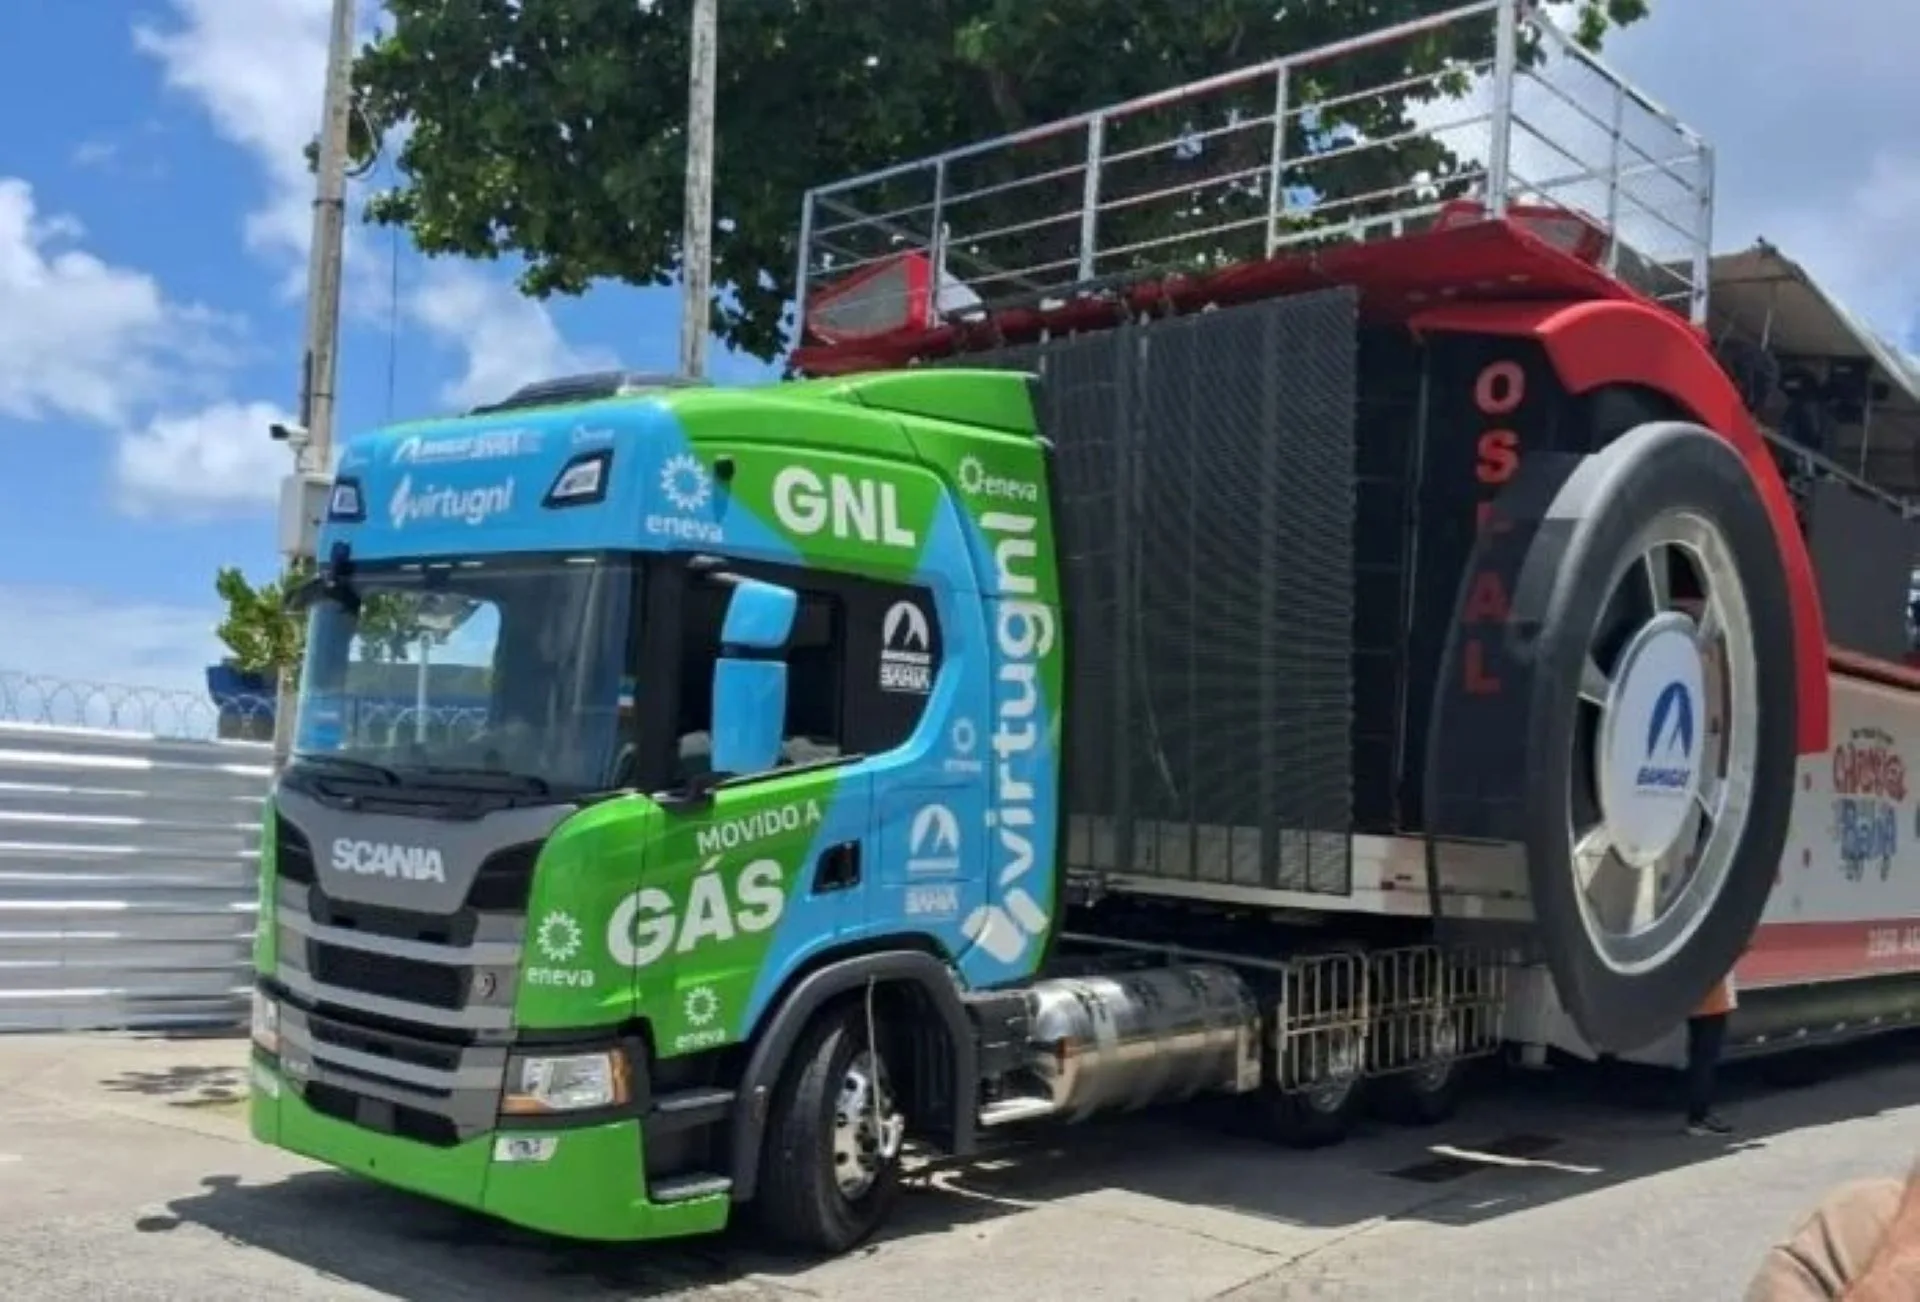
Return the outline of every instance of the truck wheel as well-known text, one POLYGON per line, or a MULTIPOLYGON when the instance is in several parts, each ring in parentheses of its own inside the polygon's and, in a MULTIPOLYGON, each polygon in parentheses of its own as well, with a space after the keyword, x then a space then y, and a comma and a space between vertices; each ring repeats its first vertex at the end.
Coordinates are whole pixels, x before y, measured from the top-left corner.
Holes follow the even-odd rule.
POLYGON ((783 1243, 806 1250, 841 1253, 863 1242, 883 1224, 898 1194, 900 1154, 906 1124, 893 1093, 883 1054, 869 1042, 867 1020, 856 1005, 824 1012, 795 1046, 776 1092, 770 1116, 758 1206, 764 1226, 783 1243))
POLYGON ((1365 1104, 1365 1082, 1361 1070, 1363 1050, 1359 1045, 1332 1047, 1323 1077, 1290 1093, 1271 1087, 1258 1098, 1263 1132, 1273 1139, 1291 1148, 1308 1149, 1327 1147, 1343 1141, 1352 1130, 1365 1104))
POLYGON ((1758 922, 1781 860, 1796 778, 1797 678, 1790 598, 1778 543, 1750 471, 1724 439, 1695 425, 1659 423, 1637 427, 1581 463, 1559 491, 1530 546, 1516 586, 1510 629, 1532 673, 1527 698, 1524 839, 1534 911, 1562 1002, 1587 1040, 1600 1050, 1627 1052, 1670 1032, 1734 965, 1758 922))
POLYGON ((1373 1082, 1372 1105, 1385 1118, 1406 1125, 1422 1126, 1436 1124, 1451 1117, 1457 1110, 1465 1089, 1470 1062, 1458 1056, 1460 1045, 1459 1020, 1454 1012, 1435 1013, 1420 1052, 1430 1060, 1418 1067, 1394 1073, 1373 1082))

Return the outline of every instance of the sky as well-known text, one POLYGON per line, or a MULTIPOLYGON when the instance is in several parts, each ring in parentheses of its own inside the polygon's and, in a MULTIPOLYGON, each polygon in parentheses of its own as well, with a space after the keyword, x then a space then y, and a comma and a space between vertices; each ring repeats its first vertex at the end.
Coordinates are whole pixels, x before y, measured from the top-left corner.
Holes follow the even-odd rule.
MULTIPOLYGON (((265 433, 296 404, 312 182, 300 152, 318 122, 328 0, 0 0, 0 274, 0 671, 195 691, 219 653, 213 572, 233 563, 258 580, 276 572, 274 498, 289 455, 265 433)), ((1653 0, 1654 17, 1614 39, 1607 57, 1717 147, 1716 247, 1733 250, 1765 235, 1890 337, 1913 347, 1920 321, 1920 90, 1907 65, 1920 42, 1920 8, 1903 0, 1653 0)), ((422 258, 391 232, 351 224, 339 373, 341 434, 502 396, 522 382, 613 364, 666 371, 676 363, 675 292, 600 286, 583 298, 536 303, 516 295, 510 266, 422 258)), ((716 379, 753 379, 770 373, 745 360, 716 354, 716 379)))

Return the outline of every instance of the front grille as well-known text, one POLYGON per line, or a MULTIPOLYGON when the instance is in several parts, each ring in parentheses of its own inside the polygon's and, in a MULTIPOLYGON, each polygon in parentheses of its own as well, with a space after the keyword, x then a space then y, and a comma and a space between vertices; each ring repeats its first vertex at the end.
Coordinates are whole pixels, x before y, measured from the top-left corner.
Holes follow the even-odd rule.
POLYGON ((355 1024, 332 1016, 310 1012, 306 1014, 309 1031, 316 1043, 348 1050, 399 1064, 421 1067, 436 1071, 456 1071, 461 1064, 463 1054, 461 1046, 420 1040, 414 1037, 355 1024))
POLYGON ((279 880, 302 885, 312 885, 315 880, 315 863, 310 843, 307 837, 283 818, 275 819, 275 869, 279 880))
POLYGON ((490 854, 482 863, 467 899, 467 909, 480 912, 524 914, 529 905, 540 842, 531 842, 507 847, 490 854))
POLYGON ((310 944, 310 974, 319 982, 370 995, 443 1009, 459 1009, 464 1005, 468 983, 467 970, 441 964, 421 962, 315 942, 310 944))
POLYGON ((316 1111, 355 1126, 437 1147, 452 1147, 461 1140, 453 1120, 420 1109, 363 1096, 345 1088, 313 1081, 304 1088, 305 1102, 316 1111))
POLYGON ((450 916, 443 917, 372 905, 338 901, 315 889, 308 896, 310 913, 314 921, 323 925, 392 938, 442 946, 463 947, 472 943, 478 919, 474 911, 464 909, 450 916))

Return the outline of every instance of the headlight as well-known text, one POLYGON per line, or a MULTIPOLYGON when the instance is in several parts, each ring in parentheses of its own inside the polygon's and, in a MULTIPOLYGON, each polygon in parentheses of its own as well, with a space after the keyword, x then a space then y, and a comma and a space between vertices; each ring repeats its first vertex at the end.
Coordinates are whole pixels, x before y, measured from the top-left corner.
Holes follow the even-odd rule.
POLYGON ((253 1043, 267 1053, 277 1055, 279 1051, 278 1005, 261 991, 255 990, 252 997, 251 1024, 251 1036, 253 1043))
POLYGON ((628 1076, 624 1057, 615 1051, 588 1054, 522 1058, 511 1072, 501 1111, 510 1115, 536 1115, 606 1108, 624 1104, 628 1099, 628 1076))

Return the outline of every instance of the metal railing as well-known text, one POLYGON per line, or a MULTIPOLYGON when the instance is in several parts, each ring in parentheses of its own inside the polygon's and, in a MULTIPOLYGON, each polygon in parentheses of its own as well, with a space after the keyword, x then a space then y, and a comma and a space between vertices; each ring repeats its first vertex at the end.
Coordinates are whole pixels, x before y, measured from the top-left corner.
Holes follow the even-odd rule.
POLYGON ((1288 1092, 1318 1088, 1341 1078, 1375 1077, 1483 1056, 1498 1050, 1509 967, 1501 954, 1476 950, 1418 946, 1400 949, 1307 956, 1289 960, 1276 1021, 1274 1046, 1276 1082, 1288 1092))
POLYGON ((1713 197, 1711 149, 1677 119, 1579 47, 1525 0, 1480 0, 1429 17, 811 190, 802 209, 797 317, 816 329, 928 326, 1009 306, 1053 306, 1106 283, 1192 272, 1420 231, 1461 208, 1495 219, 1517 205, 1574 213, 1604 233, 1603 263, 1622 279, 1699 322, 1705 318, 1713 197), (919 255, 932 281, 913 284, 900 255, 919 255))
POLYGON ((263 803, 270 780, 270 748, 258 743, 211 740, 220 727, 249 713, 245 702, 221 708, 189 692, 129 688, 0 673, 0 1031, 235 1026, 246 1017, 263 803))

